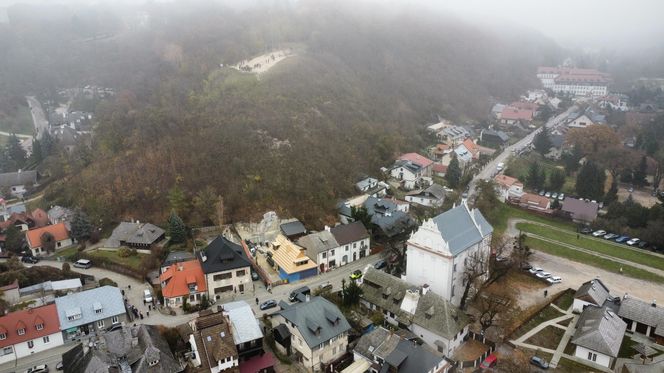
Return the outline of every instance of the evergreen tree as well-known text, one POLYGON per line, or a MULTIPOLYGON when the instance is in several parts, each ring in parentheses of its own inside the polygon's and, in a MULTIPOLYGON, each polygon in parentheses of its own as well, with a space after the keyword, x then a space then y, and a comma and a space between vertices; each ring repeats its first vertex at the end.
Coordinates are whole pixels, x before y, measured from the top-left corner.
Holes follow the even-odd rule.
POLYGON ((604 194, 604 185, 606 178, 604 171, 591 161, 587 161, 580 170, 576 179, 576 190, 580 197, 596 200, 601 200, 604 194))
POLYGON ((543 174, 545 178, 544 170, 540 168, 539 162, 534 162, 530 164, 530 166, 526 178, 526 182, 527 186, 531 188, 536 190, 541 189, 544 185, 543 174))
POLYGON ((20 169, 24 167, 26 162, 26 152, 21 146, 20 141, 16 135, 12 134, 9 138, 8 142, 5 146, 6 154, 10 160, 14 163, 15 167, 20 169))
POLYGON ((560 190, 563 186, 565 182, 566 177, 565 172, 561 169, 556 168, 556 169, 551 172, 549 176, 549 180, 548 185, 549 189, 556 191, 560 190))
POLYGON ((647 170, 647 160, 645 155, 643 156, 642 156, 641 160, 637 168, 634 170, 633 175, 633 181, 634 185, 638 186, 642 186, 646 185, 647 181, 646 182, 647 170))
POLYGON ((77 210, 72 220, 71 225, 71 235, 75 240, 79 242, 83 242, 89 238, 92 231, 93 227, 87 215, 81 211, 77 210))
POLYGON ((168 198, 171 209, 175 211, 178 214, 184 214, 186 210, 188 205, 184 191, 180 187, 177 181, 176 184, 173 188, 171 188, 168 194, 168 198))
POLYGON ((548 129, 545 125, 540 132, 536 135, 533 141, 533 144, 536 150, 542 155, 548 153, 552 145, 550 138, 548 129))
POLYGON ((618 199, 617 194, 618 190, 617 183, 614 179, 614 182, 612 182, 611 186, 604 198, 604 204, 608 206, 612 203, 617 201, 618 199))
POLYGON ((170 216, 168 220, 169 228, 169 233, 171 242, 176 243, 182 243, 186 241, 186 228, 184 223, 180 217, 177 214, 175 210, 172 210, 170 216))
MULTIPOLYGON (((53 153, 55 149, 55 140, 50 134, 48 131, 44 131, 40 140, 39 139, 39 143, 41 150, 41 154, 44 159, 53 153)), ((34 144, 33 147, 34 149, 34 144)))
POLYGON ((448 166, 445 176, 447 182, 449 187, 454 189, 458 187, 461 177, 462 172, 458 161, 456 153, 453 153, 453 156, 448 166))
POLYGON ((343 301, 344 305, 349 306, 357 305, 363 292, 361 288, 357 285, 356 281, 350 281, 348 285, 343 287, 343 301))
POLYGON ((41 143, 38 139, 34 138, 32 144, 32 153, 29 158, 30 163, 38 164, 39 163, 43 160, 42 149, 41 143))

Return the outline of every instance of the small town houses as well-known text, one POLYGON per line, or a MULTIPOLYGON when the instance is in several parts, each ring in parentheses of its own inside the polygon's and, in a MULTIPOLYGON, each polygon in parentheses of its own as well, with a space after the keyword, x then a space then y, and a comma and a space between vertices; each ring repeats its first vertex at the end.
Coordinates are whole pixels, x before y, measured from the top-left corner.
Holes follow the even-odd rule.
POLYGON ((198 259, 205 277, 207 290, 210 300, 219 300, 222 296, 253 291, 253 282, 251 276, 251 263, 241 245, 234 243, 222 236, 217 236, 205 249, 198 253, 198 259))
POLYGON ((60 346, 64 343, 57 311, 55 303, 48 305, 10 313, 4 316, 0 317, 0 364, 16 360, 30 355, 36 353, 60 346))

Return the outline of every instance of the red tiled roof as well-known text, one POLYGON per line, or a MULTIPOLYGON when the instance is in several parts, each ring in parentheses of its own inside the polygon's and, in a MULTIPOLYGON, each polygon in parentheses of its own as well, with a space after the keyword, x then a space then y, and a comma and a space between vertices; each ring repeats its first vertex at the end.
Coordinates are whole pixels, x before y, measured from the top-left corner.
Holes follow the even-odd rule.
POLYGON ((267 368, 273 367, 275 363, 272 353, 267 352, 261 355, 256 356, 244 361, 239 363, 240 373, 253 373, 262 371, 267 368))
POLYGON ((29 246, 32 248, 41 246, 41 236, 47 232, 53 235, 55 242, 65 240, 69 238, 69 233, 64 223, 59 223, 57 224, 48 226, 32 230, 29 230, 26 234, 29 246))
POLYGON ((506 106, 503 110, 501 114, 501 119, 510 120, 525 120, 530 121, 533 117, 533 111, 529 110, 524 110, 518 109, 510 106, 506 106))
POLYGON ((524 193, 520 199, 520 203, 525 204, 529 206, 536 206, 542 209, 546 209, 550 203, 550 199, 543 196, 535 195, 537 194, 524 193))
POLYGON ((6 334, 6 339, 0 341, 0 348, 2 348, 26 341, 35 339, 60 332, 60 327, 57 310, 55 303, 49 305, 10 313, 0 318, 0 333, 6 334), (21 328, 25 328, 25 334, 19 336, 18 331, 21 328), (43 324, 43 330, 37 330, 37 324, 43 324))
POLYGON ((446 173, 447 169, 447 166, 440 163, 434 163, 432 168, 433 172, 438 173, 446 173))
POLYGON ((470 153, 472 154, 473 158, 477 158, 478 156, 479 150, 479 146, 473 142, 470 138, 468 138, 463 141, 463 144, 470 153))
POLYGON ((433 161, 419 154, 415 153, 407 153, 400 156, 398 160, 404 160, 409 161, 422 167, 423 168, 425 168, 429 166, 434 163, 433 161))
POLYGON ((508 188, 515 184, 518 185, 523 185, 518 179, 502 174, 498 174, 500 175, 496 175, 494 179, 497 184, 503 186, 508 187, 508 188))
POLYGON ((203 271, 199 261, 195 259, 189 261, 172 264, 160 277, 160 282, 166 282, 166 285, 162 286, 162 293, 165 298, 171 298, 189 295, 189 284, 197 284, 197 292, 203 292, 207 291, 207 285, 203 271))
POLYGON ((524 110, 538 111, 539 105, 533 102, 528 102, 518 101, 510 104, 509 106, 519 109, 524 110))

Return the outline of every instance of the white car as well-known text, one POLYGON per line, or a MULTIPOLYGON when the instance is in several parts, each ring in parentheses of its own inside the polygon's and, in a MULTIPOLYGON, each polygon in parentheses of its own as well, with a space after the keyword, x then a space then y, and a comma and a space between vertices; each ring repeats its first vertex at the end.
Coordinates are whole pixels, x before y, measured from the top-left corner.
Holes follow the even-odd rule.
POLYGON ((594 232, 593 231, 592 236, 597 237, 603 236, 607 234, 607 232, 603 230, 598 230, 594 232))
POLYGON ((535 274, 539 272, 542 272, 543 270, 542 268, 538 267, 534 267, 528 270, 531 274, 535 274))
POLYGON ((627 245, 632 246, 636 245, 640 240, 639 238, 633 238, 629 240, 626 243, 627 245))
POLYGON ((151 293, 150 290, 146 289, 144 291, 144 303, 151 303, 153 302, 153 298, 151 293))
POLYGON ((552 276, 548 278, 547 277, 546 281, 551 284, 554 284, 561 283, 562 279, 561 277, 557 276, 552 276))
POLYGON ((542 271, 536 274, 537 277, 541 279, 546 279, 550 277, 551 277, 551 273, 542 271))

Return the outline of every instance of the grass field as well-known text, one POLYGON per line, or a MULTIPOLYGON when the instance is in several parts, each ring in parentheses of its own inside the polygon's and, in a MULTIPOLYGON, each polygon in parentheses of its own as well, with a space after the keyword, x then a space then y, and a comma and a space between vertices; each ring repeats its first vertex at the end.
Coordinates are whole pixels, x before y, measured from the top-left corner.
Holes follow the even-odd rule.
POLYGON ((19 105, 15 115, 7 117, 0 117, 0 130, 5 132, 21 134, 30 135, 34 132, 34 127, 30 111, 26 101, 25 105, 19 105))
POLYGON ((525 343, 536 345, 541 347, 555 350, 557 347, 565 332, 564 330, 557 327, 551 326, 547 326, 534 335, 527 339, 525 343))
POLYGON ((626 246, 619 246, 590 236, 580 235, 577 240, 577 233, 573 231, 564 231, 552 229, 535 224, 525 223, 518 223, 517 228, 525 232, 533 233, 543 237, 597 252, 606 255, 626 260, 658 269, 664 270, 664 257, 653 255, 644 250, 640 250, 632 249, 626 246))
POLYGON ((574 223, 568 221, 550 217, 546 217, 536 214, 531 213, 525 210, 505 204, 501 204, 497 216, 497 221, 494 225, 494 231, 501 234, 506 230, 508 220, 514 218, 519 218, 541 223, 564 229, 572 230, 576 227, 574 223))
POLYGON ((142 258, 147 255, 139 254, 134 256, 124 257, 119 256, 116 251, 95 250, 86 252, 86 254, 92 258, 98 257, 102 257, 107 259, 115 263, 135 269, 140 269, 141 262, 142 258))
POLYGON ((549 320, 553 319, 557 317, 563 316, 563 314, 554 308, 549 306, 548 306, 527 322, 519 327, 513 334, 511 338, 515 339, 525 334, 542 323, 549 320))
POLYGON ((657 275, 645 270, 627 265, 615 262, 609 259, 571 249, 535 238, 531 237, 527 237, 524 243, 533 249, 541 251, 553 255, 566 258, 574 261, 593 266, 612 272, 619 273, 622 267, 622 274, 630 277, 660 283, 664 283, 664 277, 657 275))

